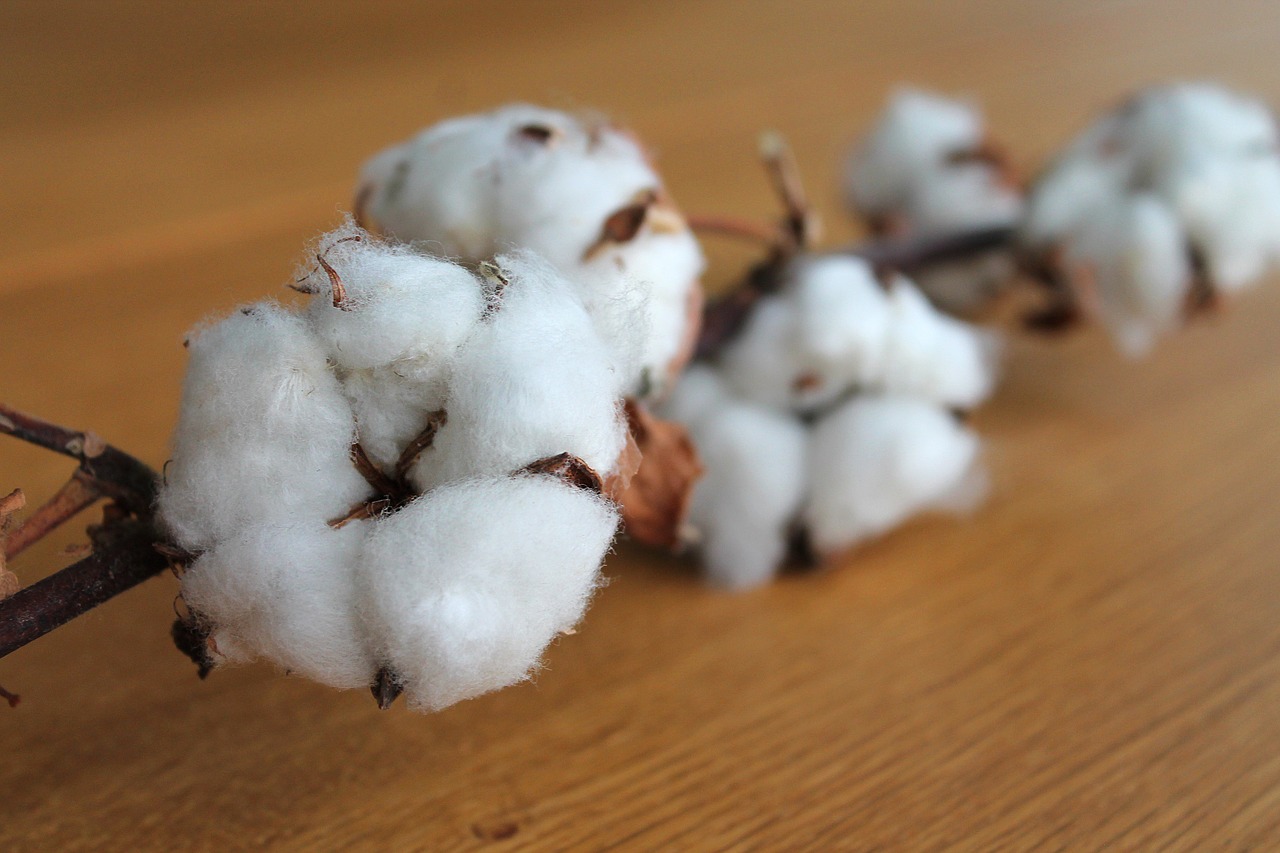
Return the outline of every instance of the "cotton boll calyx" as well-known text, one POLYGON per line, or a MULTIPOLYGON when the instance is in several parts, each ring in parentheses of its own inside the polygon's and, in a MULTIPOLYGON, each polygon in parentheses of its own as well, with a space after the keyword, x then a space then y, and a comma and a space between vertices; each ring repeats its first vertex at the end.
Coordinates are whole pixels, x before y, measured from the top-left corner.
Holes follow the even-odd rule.
POLYGON ((1270 110, 1262 103, 1209 84, 1180 84, 1153 88, 1138 94, 1082 133, 1036 183, 1020 238, 1026 250, 1047 268, 1064 273, 1080 305, 1100 312, 1123 350, 1133 355, 1145 352, 1159 334, 1171 328, 1189 310, 1243 290, 1280 261, 1280 137, 1270 110), (1172 257, 1179 243, 1181 259, 1172 257))
POLYGON ((603 478, 613 473, 625 445, 627 433, 618 398, 623 393, 609 353, 575 291, 554 269, 527 253, 501 256, 497 263, 506 281, 500 307, 487 322, 478 326, 459 352, 447 404, 448 419, 435 438, 434 445, 411 472, 412 481, 421 491, 474 474, 496 474, 516 470, 538 459, 564 452, 576 455, 603 478))
POLYGON ((536 251, 572 280, 601 334, 623 364, 628 390, 637 393, 659 393, 688 358, 698 319, 702 255, 681 214, 671 202, 645 152, 631 134, 600 121, 525 105, 512 105, 486 113, 444 121, 373 158, 362 171, 358 200, 362 221, 382 233, 403 241, 422 243, 443 254, 478 262, 514 247, 536 251), (629 317, 629 326, 618 323, 618 310, 629 317))
POLYGON ((190 359, 183 389, 179 421, 173 436, 172 456, 159 497, 159 516, 176 543, 189 550, 202 550, 252 524, 303 519, 327 520, 340 515, 368 492, 368 486, 350 464, 349 451, 355 435, 352 411, 323 351, 301 318, 266 302, 241 310, 224 320, 194 331, 189 339, 190 359))
POLYGON ((694 491, 690 521, 699 535, 699 546, 709 579, 717 585, 733 589, 746 589, 769 581, 785 558, 791 525, 803 497, 806 478, 806 430, 796 417, 746 403, 728 403, 708 412, 691 429, 707 472, 694 491))
POLYGON ((813 546, 820 554, 834 554, 896 526, 910 516, 929 509, 963 509, 975 504, 983 490, 978 438, 944 410, 923 401, 891 397, 866 397, 855 399, 820 419, 813 429, 809 454, 810 491, 802 516, 813 546))
POLYGON ((433 710, 526 679, 549 642, 578 622, 597 584, 597 571, 614 533, 618 516, 607 500, 544 475, 470 479, 434 490, 393 515, 376 521, 360 562, 360 577, 371 634, 381 659, 400 677, 412 706, 433 710))

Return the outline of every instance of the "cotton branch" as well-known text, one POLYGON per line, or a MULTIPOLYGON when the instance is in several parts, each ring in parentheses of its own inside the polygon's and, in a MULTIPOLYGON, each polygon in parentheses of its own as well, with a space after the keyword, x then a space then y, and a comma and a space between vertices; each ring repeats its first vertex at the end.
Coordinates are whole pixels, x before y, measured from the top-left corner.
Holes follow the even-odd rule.
MULTIPOLYGON (((150 517, 157 484, 156 473, 139 460, 111 446, 91 432, 79 432, 22 413, 0 403, 0 432, 78 460, 79 468, 55 496, 34 512, 9 538, 4 552, 11 558, 101 498, 113 500, 102 525, 90 528, 93 554, 43 580, 7 596, 0 595, 0 658, 164 570, 169 560, 155 549, 160 537, 150 517)), ((19 491, 0 502, 0 513, 6 516, 26 502, 19 491)))

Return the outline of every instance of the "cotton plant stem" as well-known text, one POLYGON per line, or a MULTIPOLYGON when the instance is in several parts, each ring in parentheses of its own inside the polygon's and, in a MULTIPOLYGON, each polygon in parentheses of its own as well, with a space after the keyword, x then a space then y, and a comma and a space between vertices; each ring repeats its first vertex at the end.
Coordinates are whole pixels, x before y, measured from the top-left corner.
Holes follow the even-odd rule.
POLYGON ((134 457, 107 444, 94 433, 76 431, 20 412, 0 402, 0 432, 78 460, 82 473, 92 480, 105 494, 124 505, 130 512, 148 514, 156 494, 157 476, 151 468, 134 457))
POLYGON ((0 432, 77 460, 79 467, 69 482, 11 535, 5 550, 13 556, 102 497, 115 501, 106 522, 89 530, 94 548, 90 555, 44 579, 0 600, 0 658, 168 568, 170 559, 156 549, 163 540, 151 517, 158 479, 154 471, 135 457, 116 449, 91 432, 73 430, 18 411, 0 403, 0 432))
POLYGON ((12 560, 29 546, 103 497, 103 493, 92 479, 77 470, 66 484, 49 500, 28 517, 9 536, 4 546, 5 558, 12 560))
POLYGON ((167 569, 169 560, 155 549, 158 533, 148 520, 123 519, 97 530, 94 553, 49 577, 20 590, 0 603, 0 659, 10 653, 167 569))

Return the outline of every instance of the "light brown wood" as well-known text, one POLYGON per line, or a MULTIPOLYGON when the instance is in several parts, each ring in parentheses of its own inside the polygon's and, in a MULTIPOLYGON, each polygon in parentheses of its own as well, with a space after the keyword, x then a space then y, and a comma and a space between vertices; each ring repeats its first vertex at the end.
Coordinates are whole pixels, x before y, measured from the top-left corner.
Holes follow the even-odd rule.
MULTIPOLYGON (((612 578, 577 635, 558 642, 538 680, 428 717, 377 712, 368 694, 338 694, 258 667, 218 672, 203 684, 167 640, 175 582, 161 577, 0 662, 0 683, 25 696, 17 711, 0 707, 0 847, 6 850, 459 849, 1244 849, 1280 847, 1280 287, 1273 281, 1222 317, 1188 330, 1136 365, 1116 357, 1094 331, 1059 343, 1012 336, 1003 391, 976 419, 989 441, 994 495, 969 521, 922 520, 854 554, 841 568, 736 597, 704 590, 686 565, 623 546, 607 565, 612 578)), ((186 327, 239 301, 281 294, 304 240, 336 220, 362 158, 430 120, 515 99, 604 108, 632 125, 655 147, 675 195, 691 211, 770 215, 774 205, 754 159, 755 133, 770 126, 788 134, 835 241, 849 236, 836 195, 837 153, 900 81, 976 94, 1026 167, 1033 167, 1093 111, 1145 82, 1206 74, 1280 101, 1280 10, 1261 2, 1002 3, 459 3, 267 6, 262 4, 5 3, 0 25, 0 397, 18 407, 98 432, 159 466, 175 411, 186 327)), ((70 473, 65 461, 11 442, 0 444, 0 494, 20 485, 36 504, 70 473)), ((73 531, 29 550, 11 567, 28 583, 64 562, 73 531)), ((747 255, 716 244, 714 282, 725 282, 747 255)))

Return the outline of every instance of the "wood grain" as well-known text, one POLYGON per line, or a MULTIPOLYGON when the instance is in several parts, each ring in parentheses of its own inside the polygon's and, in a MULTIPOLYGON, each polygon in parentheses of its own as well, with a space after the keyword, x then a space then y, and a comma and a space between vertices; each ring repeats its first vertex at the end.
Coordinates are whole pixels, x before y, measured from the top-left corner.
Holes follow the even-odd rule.
MULTIPOLYGON (((25 696, 19 710, 0 709, 0 840, 3 850, 345 849, 1274 849, 1280 845, 1280 355, 1280 288, 1273 282, 1221 318, 1186 331, 1137 365, 1117 358, 1095 332, 1057 343, 1012 336, 1005 387, 976 423, 990 440, 993 498, 966 521, 923 520, 863 549, 837 570, 733 597, 702 589, 687 566, 624 546, 608 563, 612 578, 578 634, 558 643, 536 681, 427 717, 377 712, 366 694, 337 694, 257 667, 220 672, 202 684, 166 638, 174 582, 158 579, 3 661, 0 682, 25 696)), ((96 431, 158 466, 175 413, 185 328, 240 301, 281 294, 304 240, 336 220, 361 158, 434 119, 515 99, 602 107, 633 125, 656 149, 674 192, 689 210, 767 215, 773 204, 752 159, 755 132, 773 126, 790 136, 835 240, 850 236, 836 202, 837 153, 899 81, 976 94, 1029 168, 1095 111, 1141 83, 1206 74, 1280 101, 1274 55, 1280 10, 1255 2, 983 3, 553 3, 182 4, 6 2, 0 13, 0 396, 13 405, 96 431)), ((0 492, 19 486, 39 501, 70 472, 65 461, 12 443, 0 445, 0 492)), ((71 533, 27 552, 13 567, 27 583, 64 562, 71 533)), ((726 281, 745 256, 715 245, 713 283, 726 281)))

